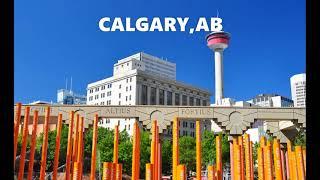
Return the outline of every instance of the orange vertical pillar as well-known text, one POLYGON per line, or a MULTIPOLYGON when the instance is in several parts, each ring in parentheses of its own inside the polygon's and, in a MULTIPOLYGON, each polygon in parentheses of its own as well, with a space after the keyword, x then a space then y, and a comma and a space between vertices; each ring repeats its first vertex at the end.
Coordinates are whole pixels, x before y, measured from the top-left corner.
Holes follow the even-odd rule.
POLYGON ((241 171, 240 169, 241 176, 241 180, 245 180, 245 174, 244 170, 245 172, 244 166, 245 168, 244 161, 244 149, 243 142, 243 138, 242 136, 238 136, 238 140, 240 151, 240 167, 241 171))
POLYGON ((244 134, 244 138, 245 150, 245 159, 246 175, 246 180, 251 180, 251 163, 250 159, 251 161, 250 155, 251 157, 250 152, 250 138, 249 134, 244 134))
POLYGON ((282 180, 282 168, 281 157, 281 153, 280 144, 277 139, 274 139, 273 144, 273 154, 274 160, 275 174, 276 180, 282 180))
POLYGON ((116 163, 112 163, 111 177, 111 180, 115 180, 116 178, 116 166, 117 164, 116 163))
POLYGON ((241 156, 240 151, 240 147, 239 145, 234 143, 233 147, 234 149, 234 180, 241 180, 241 162, 240 160, 241 156))
POLYGON ((58 124, 56 137, 55 152, 54 157, 53 174, 53 180, 56 180, 57 178, 57 169, 59 164, 60 146, 61 133, 62 123, 62 114, 59 114, 58 117, 58 124))
POLYGON ((28 175, 27 180, 32 180, 33 172, 34 158, 36 142, 37 125, 38 123, 38 111, 36 110, 34 111, 33 120, 33 124, 32 135, 31 146, 29 158, 28 175))
POLYGON ((264 166, 263 166, 264 164, 263 159, 264 161, 263 156, 263 151, 262 149, 264 148, 260 147, 259 147, 257 151, 258 157, 258 179, 260 180, 264 180, 264 166))
POLYGON ((233 140, 232 138, 233 142, 233 155, 232 153, 233 159, 232 157, 233 161, 233 176, 232 174, 233 180, 235 180, 237 175, 236 174, 236 168, 237 164, 235 154, 236 154, 235 147, 237 144, 238 146, 238 141, 237 136, 233 136, 233 140))
POLYGON ((284 151, 282 148, 280 152, 281 154, 281 160, 282 172, 282 176, 283 180, 286 180, 286 176, 285 165, 285 160, 284 151))
POLYGON ((217 171, 216 169, 217 173, 217 178, 218 180, 222 180, 223 173, 222 164, 222 151, 221 142, 221 138, 218 134, 218 136, 216 136, 216 163, 217 169, 216 167, 217 171))
POLYGON ((110 162, 104 162, 103 165, 103 171, 102 180, 111 180, 112 163, 110 162))
POLYGON ((122 164, 116 164, 116 178, 114 179, 118 180, 122 180, 122 164))
POLYGON ((196 178, 197 180, 201 180, 201 133, 200 120, 196 120, 196 178))
POLYGON ((254 166, 253 163, 254 165, 253 152, 253 145, 251 140, 250 142, 250 164, 251 162, 250 166, 251 180, 254 180, 254 166))
MULTIPOLYGON (((68 139, 67 149, 66 166, 66 180, 69 180, 70 178, 70 168, 71 164, 72 148, 72 142, 73 144, 72 139, 73 130, 74 116, 74 111, 71 111, 69 117, 69 122, 68 139)), ((76 132, 78 131, 76 130, 75 130, 76 132)))
POLYGON ((304 147, 302 150, 303 158, 304 165, 305 171, 306 174, 306 150, 304 147))
POLYGON ((78 135, 79 136, 78 132, 80 119, 80 115, 78 114, 76 114, 76 118, 75 121, 77 121, 73 124, 75 124, 75 132, 73 134, 73 145, 72 152, 73 150, 72 155, 72 161, 74 162, 78 162, 77 157, 78 157, 77 152, 78 154, 78 143, 79 139, 78 135))
POLYGON ((230 152, 230 166, 231 176, 231 180, 234 180, 234 161, 233 158, 234 160, 233 152, 234 148, 233 147, 233 142, 231 141, 229 142, 230 152))
POLYGON ((286 175, 288 180, 290 179, 290 170, 289 163, 288 150, 285 154, 285 161, 286 171, 286 175))
POLYGON ((150 161, 152 165, 153 170, 152 172, 153 178, 154 180, 156 175, 155 173, 156 163, 155 165, 156 159, 156 132, 157 122, 158 121, 154 120, 153 119, 151 132, 152 137, 151 142, 151 148, 150 161))
POLYGON ((81 166, 79 162, 74 162, 73 165, 73 173, 72 171, 73 176, 73 180, 79 180, 80 178, 80 171, 79 173, 80 169, 80 165, 81 166))
POLYGON ((139 179, 140 163, 139 165, 140 159, 140 130, 137 122, 134 123, 133 136, 133 141, 132 158, 132 180, 137 180, 139 179))
POLYGON ((40 180, 44 180, 45 176, 46 164, 47 155, 48 139, 49 123, 50 113, 50 109, 49 105, 46 109, 45 119, 44 124, 44 132, 43 136, 42 153, 41 161, 40 176, 40 180))
POLYGON ((305 171, 303 159, 302 148, 301 146, 295 146, 295 149, 296 161, 299 180, 305 180, 305 171))
POLYGON ((83 133, 84 121, 84 117, 82 117, 81 116, 80 121, 78 132, 78 143, 77 152, 78 150, 77 155, 76 162, 79 162, 79 176, 81 180, 82 178, 82 171, 83 163, 82 159, 83 155, 82 156, 83 142, 83 133))
POLYGON ((154 172, 155 180, 159 180, 159 157, 158 155, 159 151, 158 147, 159 137, 159 131, 158 127, 159 128, 157 124, 156 128, 156 132, 155 136, 156 134, 155 145, 155 160, 154 169, 155 167, 154 172))
POLYGON ((181 164, 177 166, 177 180, 186 180, 187 178, 186 174, 187 170, 186 171, 186 166, 182 164, 181 164))
POLYGON ((216 176, 215 175, 215 170, 213 165, 209 165, 208 168, 208 180, 217 180, 216 176))
POLYGON ((92 146, 92 150, 91 167, 90 180, 95 180, 96 163, 96 157, 97 145, 98 129, 98 116, 96 113, 94 118, 93 125, 93 133, 92 146))
POLYGON ((271 147, 272 146, 268 145, 264 147, 263 147, 264 163, 264 173, 265 175, 264 179, 267 180, 273 180, 272 171, 271 162, 272 160, 271 147))
POLYGON ((299 177, 298 178, 297 164, 295 151, 292 151, 291 153, 292 159, 292 163, 293 177, 294 180, 300 180, 298 179, 299 177))
POLYGON ((16 107, 17 105, 16 111, 14 125, 14 166, 15 164, 16 155, 17 149, 17 145, 19 130, 20 123, 21 117, 21 103, 17 103, 16 107))
POLYGON ((172 154, 172 158, 173 162, 172 164, 173 172, 172 170, 173 176, 173 180, 177 180, 177 167, 179 164, 179 147, 178 143, 179 139, 179 122, 177 117, 175 117, 173 121, 173 130, 172 128, 173 142, 172 147, 173 149, 172 154))
POLYGON ((24 171, 25 162, 26 150, 27 141, 28 131, 28 123, 29 119, 30 107, 26 107, 25 110, 23 129, 22 141, 22 145, 21 149, 20 158, 19 169, 18 180, 22 180, 23 179, 24 171))
POLYGON ((119 137, 119 129, 118 125, 116 125, 114 131, 114 144, 113 157, 113 161, 114 163, 118 163, 118 153, 119 137))
POLYGON ((153 180, 154 175, 153 174, 153 169, 154 171, 153 164, 149 163, 147 163, 146 166, 146 170, 145 177, 146 175, 145 179, 148 180, 153 180))
POLYGON ((162 179, 162 151, 160 139, 159 138, 158 147, 158 170, 159 168, 158 175, 160 180, 162 179))

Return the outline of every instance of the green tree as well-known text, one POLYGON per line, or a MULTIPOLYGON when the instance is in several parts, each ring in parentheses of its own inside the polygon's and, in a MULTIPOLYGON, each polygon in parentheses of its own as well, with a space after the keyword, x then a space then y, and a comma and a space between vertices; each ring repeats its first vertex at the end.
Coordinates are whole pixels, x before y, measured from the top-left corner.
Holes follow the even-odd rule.
POLYGON ((145 177, 145 171, 146 163, 150 163, 151 145, 150 133, 147 131, 141 131, 140 142, 140 177, 145 177))
POLYGON ((202 150, 202 164, 205 165, 211 165, 215 164, 216 158, 216 153, 215 136, 213 132, 205 130, 202 134, 201 142, 202 150))
POLYGON ((171 174, 172 170, 172 144, 170 140, 166 139, 162 142, 162 172, 165 174, 171 174))
POLYGON ((294 146, 304 146, 305 148, 306 144, 306 133, 302 130, 301 129, 296 137, 295 136, 294 143, 293 142, 294 146))
POLYGON ((185 164, 188 170, 195 171, 196 167, 196 143, 195 138, 194 138, 190 136, 183 136, 179 138, 179 154, 180 164, 185 164))

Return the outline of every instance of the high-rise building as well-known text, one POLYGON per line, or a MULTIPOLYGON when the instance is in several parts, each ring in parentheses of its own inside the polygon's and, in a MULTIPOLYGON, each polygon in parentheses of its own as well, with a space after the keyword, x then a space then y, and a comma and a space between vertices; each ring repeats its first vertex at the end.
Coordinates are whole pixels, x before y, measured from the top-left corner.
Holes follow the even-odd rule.
MULTIPOLYGON (((210 93, 206 90, 202 89, 177 81, 176 80, 176 64, 145 53, 141 52, 120 60, 113 66, 113 76, 99 81, 88 84, 87 89, 87 105, 157 105, 180 106, 209 106, 210 102, 210 93)), ((100 126, 112 129, 118 124, 120 131, 125 130, 131 135, 133 126, 135 119, 131 118, 119 119, 102 118, 98 125, 100 126)), ((181 120, 180 135, 186 135, 195 136, 195 120, 181 120)), ((202 124, 203 128, 209 130, 211 129, 211 119, 202 124)), ((171 129, 169 128, 163 132, 163 135, 171 135, 171 129)))
POLYGON ((291 95, 294 102, 294 107, 305 107, 306 103, 306 74, 304 73, 300 74, 298 74, 293 76, 290 78, 291 90, 291 95))
POLYGON ((81 95, 77 94, 70 90, 64 89, 59 89, 57 92, 57 103, 60 104, 70 104, 68 105, 75 104, 86 104, 86 97, 85 95, 81 95))

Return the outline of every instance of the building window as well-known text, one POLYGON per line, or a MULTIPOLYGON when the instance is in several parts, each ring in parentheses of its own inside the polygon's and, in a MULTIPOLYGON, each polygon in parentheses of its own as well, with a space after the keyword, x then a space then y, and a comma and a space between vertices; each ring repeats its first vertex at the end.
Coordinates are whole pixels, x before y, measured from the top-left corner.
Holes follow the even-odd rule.
POLYGON ((147 97, 148 98, 147 86, 146 85, 142 85, 141 94, 141 104, 143 105, 147 105, 148 101, 147 97))
POLYGON ((102 85, 101 90, 104 90, 105 88, 105 86, 103 86, 102 85))
POLYGON ((129 95, 129 100, 131 100, 131 95, 129 95))
POLYGON ((128 87, 126 87, 126 91, 128 91, 128 87))
POLYGON ((130 78, 130 82, 132 82, 132 78, 130 78))
POLYGON ((89 99, 89 101, 92 101, 93 100, 93 96, 90 96, 89 99))
POLYGON ((95 92, 98 92, 99 91, 99 87, 98 86, 95 90, 95 92))
POLYGON ((101 98, 104 98, 105 97, 105 93, 102 93, 101 96, 101 98))
POLYGON ((164 105, 164 90, 160 89, 159 92, 159 103, 160 105, 164 105))
POLYGON ((129 63, 127 63, 127 66, 129 66, 129 63))
POLYGON ((129 89, 131 92, 132 89, 131 84, 129 89))
POLYGON ((190 106, 194 106, 194 98, 193 97, 189 97, 189 104, 190 106))
POLYGON ((119 105, 121 105, 121 101, 119 101, 119 105))
POLYGON ((119 98, 121 98, 121 93, 119 93, 119 98))
POLYGON ((126 102, 128 100, 128 96, 126 96, 126 102))
POLYGON ((187 105, 187 97, 188 96, 184 95, 182 97, 182 105, 187 105))
POLYGON ((180 103, 180 94, 176 93, 175 94, 175 105, 178 105, 179 107, 180 103))
POLYGON ((200 99, 196 98, 196 106, 201 106, 200 101, 200 99))
POLYGON ((130 79, 126 79, 126 83, 128 83, 128 80, 130 79))
POLYGON ((119 89, 121 89, 121 83, 119 86, 119 89))
POLYGON ((167 92, 167 105, 172 105, 172 92, 168 91, 167 92))
POLYGON ((205 100, 203 100, 203 106, 207 106, 207 101, 205 100))
POLYGON ((98 99, 99 97, 99 95, 95 95, 95 99, 98 99))
POLYGON ((151 86, 151 90, 150 95, 151 97, 150 101, 150 105, 156 105, 156 88, 152 87, 151 86))

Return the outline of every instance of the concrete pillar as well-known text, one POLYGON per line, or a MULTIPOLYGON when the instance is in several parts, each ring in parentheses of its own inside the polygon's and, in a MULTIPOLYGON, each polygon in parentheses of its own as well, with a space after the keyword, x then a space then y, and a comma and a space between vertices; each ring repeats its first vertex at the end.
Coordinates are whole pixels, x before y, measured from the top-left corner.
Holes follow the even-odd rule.
MULTIPOLYGON (((74 111, 71 111, 69 117, 69 122, 68 139, 67 149, 66 166, 66 180, 69 180, 70 178, 70 170, 71 164, 72 148, 72 137, 73 131, 74 115, 74 111)), ((75 131, 77 131, 76 129, 75 131)))
POLYGON ((54 158, 53 175, 53 180, 56 180, 57 178, 57 170, 59 162, 60 146, 61 131, 62 127, 62 114, 59 113, 58 117, 57 132, 56 136, 55 153, 54 158))
POLYGON ((178 179, 177 174, 177 167, 179 164, 179 147, 178 143, 179 139, 179 121, 177 117, 175 117, 173 121, 172 135, 173 137, 172 147, 173 149, 172 154, 173 158, 172 156, 173 164, 172 162, 173 174, 173 180, 177 180, 178 179))
POLYGON ((27 140, 28 132, 28 123, 29 119, 30 107, 25 107, 25 111, 23 127, 22 144, 21 150, 20 157, 19 169, 18 180, 23 180, 24 172, 25 161, 26 151, 27 140))
POLYGON ((156 87, 156 105, 159 105, 159 96, 160 98, 159 93, 159 89, 160 88, 156 87))
POLYGON ((95 114, 94 120, 93 123, 93 131, 92 148, 92 152, 91 163, 91 167, 90 180, 95 180, 96 178, 95 179, 96 163, 96 156, 97 146, 98 130, 98 123, 99 119, 98 118, 98 114, 95 114))
POLYGON ((46 163, 47 157, 48 138, 49 124, 50 113, 50 109, 49 105, 46 109, 45 119, 44 124, 44 132, 43 136, 42 153, 41 161, 40 176, 40 180, 44 180, 45 178, 46 163))
POLYGON ((113 162, 117 164, 118 162, 118 153, 119 137, 119 128, 117 124, 114 129, 114 142, 113 157, 113 162))
POLYGON ((164 90, 164 105, 167 105, 167 92, 168 91, 164 90))
POLYGON ((221 105, 222 104, 223 92, 223 50, 221 49, 215 49, 214 53, 215 55, 215 104, 221 105))
POLYGON ((179 104, 182 105, 182 93, 180 93, 179 96, 180 97, 179 100, 180 98, 179 104))
POLYGON ((15 162, 17 149, 17 145, 18 139, 19 131, 21 116, 21 105, 22 105, 21 103, 17 103, 16 114, 15 113, 14 129, 14 168, 15 166, 15 162))
POLYGON ((196 120, 196 178, 197 180, 201 180, 201 133, 200 120, 196 120))
MULTIPOLYGON (((38 121, 38 111, 36 110, 34 111, 33 120, 33 127, 32 131, 31 146, 29 158, 28 175, 27 180, 32 180, 33 171, 34 159, 35 150, 36 142, 36 137, 38 121)), ((59 143, 60 145, 60 141, 59 139, 59 143)), ((59 121, 58 122, 59 124, 59 121)))
POLYGON ((147 104, 150 105, 151 103, 151 87, 149 86, 147 86, 147 104))

